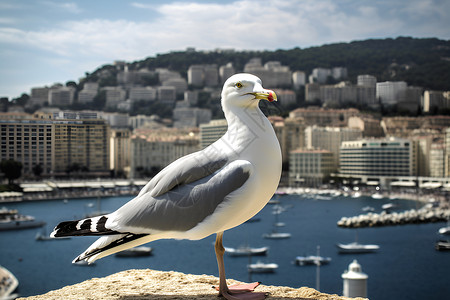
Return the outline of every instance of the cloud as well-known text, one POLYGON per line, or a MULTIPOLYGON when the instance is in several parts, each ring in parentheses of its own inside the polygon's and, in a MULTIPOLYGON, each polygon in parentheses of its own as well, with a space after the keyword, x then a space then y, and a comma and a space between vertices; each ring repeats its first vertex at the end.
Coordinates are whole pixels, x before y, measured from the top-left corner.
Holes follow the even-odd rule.
POLYGON ((66 2, 46 1, 42 1, 41 3, 52 8, 60 9, 61 10, 74 14, 78 14, 82 12, 82 11, 78 6, 76 3, 70 2, 66 2))
MULTIPOLYGON (((406 23, 408 17, 394 18, 399 15, 408 16, 417 21, 412 15, 416 10, 410 11, 409 5, 422 9, 421 14, 436 15, 438 10, 432 5, 434 1, 411 0, 407 6, 386 3, 381 7, 372 2, 346 1, 347 6, 339 5, 333 0, 313 0, 295 1, 279 0, 271 1, 241 0, 229 3, 177 2, 163 4, 158 6, 134 2, 129 5, 138 8, 148 8, 158 12, 158 18, 147 21, 91 19, 65 21, 50 29, 28 30, 6 27, 0 28, 0 42, 19 44, 53 53, 62 57, 97 57, 110 60, 120 59, 133 60, 172 50, 181 50, 191 46, 201 49, 227 48, 246 49, 273 49, 311 46, 320 44, 369 38, 390 36, 394 37, 406 33, 420 32, 422 36, 432 36, 433 32, 426 32, 422 27, 433 29, 427 23, 445 22, 448 26, 438 30, 449 36, 449 21, 439 21, 425 20, 411 24, 406 23)), ((75 3, 61 3, 46 1, 46 5, 55 5, 60 8, 76 13, 81 11, 75 3)))

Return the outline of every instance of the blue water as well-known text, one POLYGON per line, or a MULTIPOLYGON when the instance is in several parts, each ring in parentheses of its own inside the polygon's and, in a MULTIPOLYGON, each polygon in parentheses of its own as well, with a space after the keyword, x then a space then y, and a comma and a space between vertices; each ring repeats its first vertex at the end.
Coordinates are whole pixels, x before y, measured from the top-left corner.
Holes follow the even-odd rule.
MULTIPOLYGON (((450 293, 450 252, 439 252, 434 249, 434 242, 439 239, 437 231, 444 223, 358 229, 358 240, 362 243, 380 244, 380 251, 372 254, 338 254, 335 244, 352 242, 355 238, 355 230, 338 228, 335 223, 343 216, 351 216, 363 213, 360 208, 369 205, 378 209, 388 200, 377 200, 367 197, 356 198, 339 197, 329 201, 320 201, 307 196, 289 195, 280 198, 287 209, 278 219, 287 225, 279 230, 293 234, 290 240, 269 240, 261 238, 263 234, 271 231, 275 219, 272 213, 273 206, 268 205, 259 214, 260 222, 247 223, 226 232, 224 236, 224 246, 237 247, 247 243, 253 247, 270 246, 268 255, 260 259, 265 262, 274 262, 280 265, 275 274, 253 274, 251 280, 260 281, 264 284, 296 287, 316 287, 316 266, 296 266, 293 262, 296 256, 315 254, 318 244, 322 255, 331 257, 333 262, 320 268, 320 290, 327 293, 343 295, 341 274, 356 257, 364 272, 369 275, 368 284, 368 295, 372 300, 387 299, 445 299, 450 293)), ((218 275, 213 246, 215 235, 199 241, 163 240, 148 244, 154 249, 153 256, 140 258, 119 258, 112 256, 101 259, 92 268, 71 265, 72 259, 87 248, 96 238, 90 237, 78 237, 67 240, 47 241, 35 241, 35 235, 40 229, 25 230, 0 232, 0 264, 13 272, 20 281, 19 292, 21 296, 36 295, 95 277, 103 277, 119 271, 136 268, 143 269, 147 268, 166 271, 171 270, 194 274, 218 275)), ((49 201, 7 204, 7 208, 17 208, 23 214, 32 215, 47 222, 47 233, 60 221, 82 217, 93 209, 87 205, 96 201, 92 199, 80 199, 67 202, 60 201, 49 201)), ((246 267, 249 259, 245 257, 237 258, 226 256, 225 261, 227 277, 243 281, 250 280, 246 267)), ((114 210, 130 199, 130 197, 112 197, 101 199, 102 210, 114 210)), ((400 210, 416 208, 416 202, 399 200, 400 210)), ((256 262, 258 258, 253 256, 252 261, 256 262)))

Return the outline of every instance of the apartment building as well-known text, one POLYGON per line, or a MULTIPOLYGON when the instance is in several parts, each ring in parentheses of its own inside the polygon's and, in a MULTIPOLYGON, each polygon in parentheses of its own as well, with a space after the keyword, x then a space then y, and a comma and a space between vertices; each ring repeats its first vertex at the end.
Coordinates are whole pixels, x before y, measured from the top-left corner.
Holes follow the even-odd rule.
POLYGON ((280 145, 282 153, 282 159, 283 163, 289 163, 289 153, 293 150, 305 147, 305 137, 304 133, 305 125, 303 119, 299 118, 295 119, 291 118, 273 117, 269 117, 269 121, 270 121, 273 127, 280 145))
POLYGON ((340 174, 355 177, 361 177, 398 176, 412 176, 416 175, 414 166, 415 160, 415 155, 412 142, 408 139, 390 138, 384 139, 366 139, 355 141, 351 141, 343 142, 340 151, 340 174))
POLYGON ((130 129, 126 128, 112 128, 110 135, 110 167, 112 171, 115 176, 129 176, 131 161, 130 163, 131 155, 131 143, 130 141, 131 133, 130 129))
POLYGON ((290 186, 305 185, 311 187, 315 187, 321 185, 330 175, 333 171, 333 154, 329 151, 321 149, 297 149, 289 152, 289 182, 290 186))
POLYGON ((40 165, 42 169, 42 175, 47 176, 53 173, 54 162, 52 156, 52 149, 53 145, 52 140, 54 129, 53 121, 49 120, 39 120, 26 118, 19 119, 5 118, 5 114, 0 114, 0 120, 1 160, 13 160, 21 162, 23 168, 21 173, 25 176, 33 174, 33 169, 36 165, 40 165))
POLYGON ((199 138, 196 132, 171 128, 166 128, 158 131, 142 129, 135 131, 131 138, 131 162, 130 177, 135 178, 142 175, 142 173, 148 174, 155 173, 180 157, 200 150, 199 143, 199 138))
POLYGON ((27 115, 17 119, 7 118, 2 114, 0 118, 1 138, 1 160, 12 159, 22 163, 24 177, 32 176, 34 167, 39 164, 42 169, 42 176, 65 175, 67 170, 72 166, 76 165, 87 175, 100 176, 109 174, 109 162, 108 125, 101 119, 37 119, 27 115))
POLYGON ((53 144, 53 171, 54 175, 64 175, 70 167, 76 165, 80 167, 83 172, 95 176, 108 176, 110 171, 109 146, 109 127, 105 121, 100 119, 91 120, 55 120, 53 124, 54 129, 53 144))
POLYGON ((200 124, 200 146, 202 149, 208 146, 217 140, 225 134, 228 128, 227 122, 224 118, 219 120, 211 120, 209 123, 205 124, 200 124))
POLYGON ((310 126, 305 129, 305 146, 309 149, 322 149, 330 151, 333 155, 333 170, 337 171, 339 164, 339 159, 341 143, 347 141, 353 141, 358 140, 362 138, 362 130, 355 128, 327 127, 310 126))

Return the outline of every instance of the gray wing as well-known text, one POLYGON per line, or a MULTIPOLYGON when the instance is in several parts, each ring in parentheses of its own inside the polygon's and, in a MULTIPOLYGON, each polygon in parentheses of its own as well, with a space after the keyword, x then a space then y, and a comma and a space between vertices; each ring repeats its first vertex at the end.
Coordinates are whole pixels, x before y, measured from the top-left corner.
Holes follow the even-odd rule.
POLYGON ((165 193, 155 197, 149 193, 145 193, 135 198, 120 208, 110 216, 111 224, 115 230, 120 231, 127 228, 141 228, 148 232, 152 230, 175 231, 186 231, 194 227, 215 211, 219 204, 231 200, 227 196, 232 192, 240 188, 248 180, 252 167, 251 162, 241 160, 235 161, 215 173, 190 183, 178 186, 165 193))
POLYGON ((138 196, 145 194, 150 192, 151 196, 156 197, 169 191, 175 187, 193 182, 199 179, 203 178, 212 174, 221 168, 227 163, 228 159, 224 154, 217 152, 212 153, 206 149, 202 150, 183 157, 170 164, 161 171, 143 187, 138 196))

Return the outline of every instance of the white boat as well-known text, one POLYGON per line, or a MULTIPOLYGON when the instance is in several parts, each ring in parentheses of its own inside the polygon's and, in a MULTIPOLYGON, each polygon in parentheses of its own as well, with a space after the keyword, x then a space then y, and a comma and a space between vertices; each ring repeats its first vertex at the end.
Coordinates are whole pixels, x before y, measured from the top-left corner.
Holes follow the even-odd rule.
POLYGON ((440 228, 438 232, 440 233, 438 234, 446 235, 450 235, 450 225, 445 227, 440 228))
POLYGON ((291 233, 282 233, 278 232, 277 227, 282 227, 286 225, 285 223, 279 221, 279 215, 286 210, 285 209, 285 208, 280 205, 275 205, 273 208, 272 214, 275 216, 275 220, 273 224, 273 229, 271 233, 269 233, 263 234, 263 238, 272 239, 286 239, 291 237, 291 233))
POLYGON ((263 234, 263 237, 267 239, 286 239, 291 237, 291 235, 290 233, 286 233, 272 232, 273 233, 269 233, 263 234))
POLYGON ((265 263, 258 261, 257 263, 251 264, 248 265, 248 271, 254 273, 270 273, 275 272, 275 271, 278 267, 278 265, 274 263, 265 263))
POLYGON ((450 249, 450 241, 448 240, 440 240, 435 243, 435 249, 439 251, 449 251, 450 249))
POLYGON ((381 199, 385 197, 380 193, 375 193, 370 196, 374 199, 381 199))
POLYGON ((137 247, 136 247, 124 250, 117 253, 115 255, 119 257, 132 257, 147 256, 151 255, 152 249, 151 247, 141 246, 137 247))
POLYGON ((339 252, 342 253, 366 253, 375 252, 381 248, 377 245, 371 244, 361 244, 357 242, 353 242, 348 244, 344 244, 338 243, 337 246, 339 248, 339 252))
POLYGON ((5 268, 1 266, 0 267, 0 299, 4 300, 5 299, 13 299, 17 298, 18 295, 13 293, 19 285, 19 281, 17 279, 10 271, 5 268))
POLYGON ((325 257, 314 255, 311 255, 307 256, 297 256, 295 261, 296 263, 297 264, 302 266, 305 265, 319 265, 327 264, 331 262, 331 258, 329 257, 325 257))
POLYGON ((225 251, 231 256, 247 256, 252 255, 250 256, 266 255, 269 248, 270 247, 266 247, 252 248, 248 246, 241 246, 243 247, 235 248, 225 247, 225 251))
POLYGON ((367 212, 371 212, 375 211, 375 208, 370 206, 366 206, 362 208, 362 211, 367 212))
POLYGON ((33 228, 40 227, 44 226, 46 223, 42 221, 37 221, 33 216, 23 215, 19 214, 17 210, 10 210, 6 208, 2 208, 0 211, 0 231, 5 230, 13 230, 33 228))

